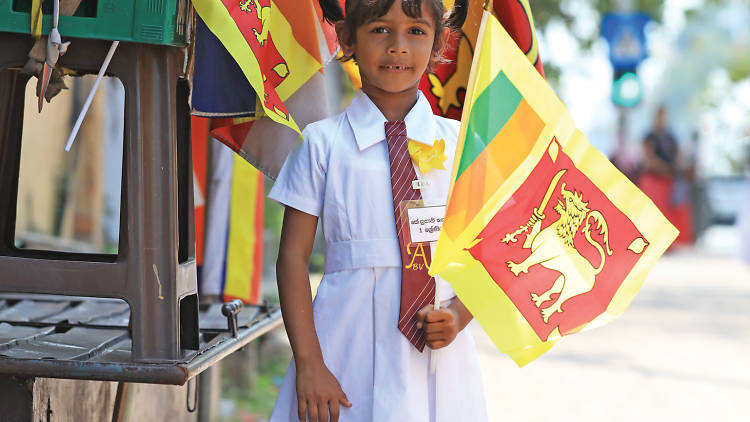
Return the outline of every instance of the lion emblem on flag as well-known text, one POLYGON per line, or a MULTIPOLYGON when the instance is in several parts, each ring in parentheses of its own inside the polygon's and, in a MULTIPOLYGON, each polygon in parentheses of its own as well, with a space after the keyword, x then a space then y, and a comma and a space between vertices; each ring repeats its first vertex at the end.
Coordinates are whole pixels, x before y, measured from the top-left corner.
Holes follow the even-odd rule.
POLYGON ((530 269, 537 264, 560 273, 551 288, 543 292, 531 293, 531 299, 541 312, 544 322, 548 323, 550 317, 556 312, 563 312, 562 305, 570 298, 588 292, 593 288, 596 276, 602 271, 607 257, 613 254, 609 244, 609 230, 606 220, 600 210, 589 210, 589 203, 583 200, 583 194, 566 188, 566 182, 561 183, 560 198, 554 209, 560 218, 542 230, 542 222, 546 217, 543 212, 562 176, 567 170, 562 169, 554 177, 539 207, 535 208, 527 223, 514 232, 506 235, 502 241, 506 243, 516 242, 516 236, 522 233, 528 233, 522 247, 531 251, 528 257, 521 262, 507 261, 508 268, 516 277, 521 273, 528 273, 530 269), (599 253, 600 259, 598 266, 591 262, 576 249, 574 238, 583 225, 582 232, 589 243, 594 246, 599 253), (549 306, 541 308, 543 304, 551 299, 553 294, 558 294, 556 300, 549 306), (601 241, 592 238, 592 232, 598 232, 602 239, 601 241))

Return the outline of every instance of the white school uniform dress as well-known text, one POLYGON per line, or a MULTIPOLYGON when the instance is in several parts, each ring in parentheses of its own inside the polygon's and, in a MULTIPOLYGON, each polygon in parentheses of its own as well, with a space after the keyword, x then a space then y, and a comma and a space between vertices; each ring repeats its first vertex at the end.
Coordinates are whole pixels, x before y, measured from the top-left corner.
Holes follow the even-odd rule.
MULTIPOLYGON (((308 125, 303 132, 304 141, 287 159, 268 197, 282 204, 319 217, 326 242, 325 272, 313 304, 313 316, 325 363, 336 378, 353 406, 340 409, 340 422, 422 422, 464 421, 479 422, 487 420, 481 375, 473 339, 469 329, 462 330, 450 345, 437 351, 437 366, 435 375, 430 374, 429 365, 431 354, 428 346, 420 354, 397 328, 400 302, 401 260, 394 219, 389 163, 384 127, 385 118, 366 94, 359 92, 343 114, 308 125)), ((417 102, 405 118, 408 138, 432 145, 437 138, 446 140, 446 170, 433 170, 423 175, 415 166, 418 178, 429 180, 430 185, 421 192, 426 205, 444 205, 447 197, 459 122, 433 115, 427 99, 419 92, 417 102)), ((294 362, 292 361, 283 382, 270 422, 298 422, 294 362)), ((455 296, 449 284, 439 279, 442 301, 455 296)))

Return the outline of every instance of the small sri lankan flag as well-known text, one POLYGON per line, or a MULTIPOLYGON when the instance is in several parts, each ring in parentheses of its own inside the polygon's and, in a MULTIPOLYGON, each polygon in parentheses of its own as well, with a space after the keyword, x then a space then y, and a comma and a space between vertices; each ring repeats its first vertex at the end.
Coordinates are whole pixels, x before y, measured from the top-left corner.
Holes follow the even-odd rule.
POLYGON ((521 366, 537 358, 564 336, 607 323, 623 313, 640 288, 650 268, 679 234, 651 201, 590 144, 575 126, 567 109, 493 16, 484 12, 465 103, 446 215, 429 273, 445 278, 499 349, 521 366))

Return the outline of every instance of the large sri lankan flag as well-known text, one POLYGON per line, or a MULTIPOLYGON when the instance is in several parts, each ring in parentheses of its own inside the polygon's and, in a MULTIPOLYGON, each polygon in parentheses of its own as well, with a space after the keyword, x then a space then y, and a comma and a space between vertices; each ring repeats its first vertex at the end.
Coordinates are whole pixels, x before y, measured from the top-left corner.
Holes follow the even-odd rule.
POLYGON ((609 322, 622 313, 632 300, 652 266, 678 234, 653 203, 592 146, 575 126, 568 111, 495 18, 485 11, 469 81, 446 215, 430 271, 446 279, 498 348, 522 366, 546 352, 561 337, 609 322))

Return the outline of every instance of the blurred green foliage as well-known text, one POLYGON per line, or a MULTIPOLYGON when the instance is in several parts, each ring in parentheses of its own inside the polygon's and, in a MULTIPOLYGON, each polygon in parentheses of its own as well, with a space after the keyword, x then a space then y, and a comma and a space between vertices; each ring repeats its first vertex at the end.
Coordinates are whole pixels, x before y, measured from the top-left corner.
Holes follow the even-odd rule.
MULTIPOLYGON (((590 48, 594 41, 599 38, 599 32, 588 34, 580 34, 572 29, 579 12, 580 7, 586 5, 599 14, 599 21, 605 13, 618 11, 619 0, 529 0, 535 24, 539 28, 543 30, 549 22, 559 21, 563 23, 577 39, 584 49, 590 48)), ((664 5, 664 0, 633 0, 634 10, 647 13, 655 22, 660 22, 664 5)))
POLYGON ((750 54, 746 51, 745 51, 738 54, 734 54, 731 59, 727 66, 727 70, 730 78, 733 82, 737 82, 746 78, 750 77, 750 54))
POLYGON ((277 359, 260 366, 253 377, 253 386, 239 386, 230 382, 229 378, 222 378, 221 397, 225 400, 230 400, 234 403, 233 410, 230 415, 222 415, 217 418, 218 422, 232 422, 263 421, 269 419, 279 391, 279 387, 289 364, 287 360, 277 359))
POLYGON ((273 183, 272 179, 266 177, 264 181, 265 192, 264 199, 265 197, 264 208, 264 228, 280 233, 283 221, 283 213, 284 207, 272 199, 268 198, 268 194, 273 183))
MULTIPOLYGON (((539 29, 544 29, 548 23, 557 20, 565 24, 571 30, 581 7, 585 6, 589 7, 599 14, 600 19, 605 13, 618 11, 622 0, 529 0, 535 24, 539 29)), ((666 0, 632 0, 633 10, 646 13, 657 23, 661 23, 666 0)), ((571 31, 581 44, 583 48, 589 48, 594 41, 599 37, 599 33, 581 35, 572 30, 571 31)), ((727 4, 730 0, 704 0, 702 5, 696 7, 727 4)), ((698 9, 687 10, 686 16, 689 20, 698 9)))
MULTIPOLYGON (((543 33, 550 23, 562 23, 577 41, 582 50, 588 50, 600 36, 600 30, 586 32, 576 31, 577 19, 591 19, 590 11, 594 11, 598 29, 603 14, 619 11, 622 3, 628 3, 621 0, 529 0, 530 5, 537 30, 543 33), (585 14, 581 9, 586 8, 585 14)), ((662 23, 664 9, 666 5, 666 0, 631 0, 632 10, 647 13, 656 24, 662 23)), ((750 77, 750 54, 736 54, 731 62, 726 66, 732 80, 737 81, 750 77)), ((701 3, 697 3, 694 8, 686 10, 685 17, 688 22, 699 17, 701 12, 714 6, 721 6, 731 3, 731 0, 705 0, 701 3)), ((544 62, 544 56, 542 56, 547 80, 554 86, 558 84, 561 69, 549 62, 544 62)))
MULTIPOLYGON (((580 9, 584 7, 595 12, 597 21, 597 29, 603 15, 609 12, 618 11, 620 0, 529 0, 535 25, 538 31, 543 33, 549 23, 561 23, 567 28, 569 33, 576 39, 581 49, 588 50, 600 36, 600 30, 584 33, 574 30, 578 19, 587 19, 591 16, 588 12, 582 14, 580 9)), ((634 10, 646 13, 656 22, 661 22, 665 0, 633 0, 634 10)), ((561 69, 548 61, 544 62, 544 56, 542 56, 546 78, 553 87, 558 85, 561 69)))

